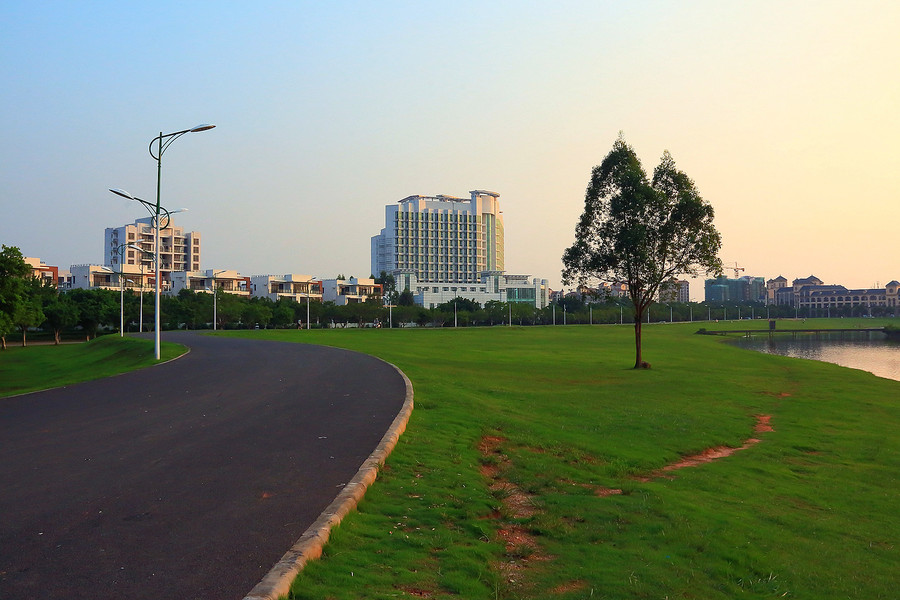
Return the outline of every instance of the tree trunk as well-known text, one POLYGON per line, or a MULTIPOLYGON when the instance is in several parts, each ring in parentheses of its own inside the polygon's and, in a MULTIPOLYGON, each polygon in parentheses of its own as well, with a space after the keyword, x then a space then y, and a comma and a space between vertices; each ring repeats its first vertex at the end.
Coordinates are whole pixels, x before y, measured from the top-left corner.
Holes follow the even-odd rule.
POLYGON ((54 333, 55 345, 59 345, 60 343, 60 334, 61 330, 54 330, 54 333))
POLYGON ((642 349, 641 345, 642 337, 642 311, 635 309, 635 321, 634 325, 635 331, 635 342, 636 356, 634 368, 638 369, 642 367, 642 349))
POLYGON ((5 336, 0 336, 0 346, 2 346, 2 350, 6 350, 7 348, 6 340, 5 336))
POLYGON ((27 327, 23 327, 22 330, 22 347, 26 347, 27 345, 26 337, 27 335, 27 327))

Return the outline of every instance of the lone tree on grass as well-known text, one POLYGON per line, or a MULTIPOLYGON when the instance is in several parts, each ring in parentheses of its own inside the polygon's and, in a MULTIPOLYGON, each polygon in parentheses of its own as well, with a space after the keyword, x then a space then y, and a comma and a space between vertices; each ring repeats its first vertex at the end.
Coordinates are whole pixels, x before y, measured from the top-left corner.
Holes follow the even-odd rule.
POLYGON ((720 273, 723 265, 717 255, 722 239, 713 224, 714 209, 701 198, 692 180, 677 168, 669 152, 665 152, 650 181, 634 151, 620 134, 612 149, 599 166, 594 167, 585 197, 585 207, 576 229, 575 242, 563 254, 563 280, 567 285, 576 282, 584 285, 589 279, 627 284, 630 298, 634 306, 635 345, 636 349, 635 369, 650 366, 642 360, 641 332, 642 318, 659 290, 660 285, 678 275, 698 275, 701 271, 720 273))

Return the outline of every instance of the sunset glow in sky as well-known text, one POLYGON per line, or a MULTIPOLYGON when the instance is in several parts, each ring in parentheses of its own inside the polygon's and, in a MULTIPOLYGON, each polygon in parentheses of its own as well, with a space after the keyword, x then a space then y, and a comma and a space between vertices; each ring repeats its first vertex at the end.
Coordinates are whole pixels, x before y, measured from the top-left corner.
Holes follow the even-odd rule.
MULTIPOLYGON (((412 194, 467 196, 470 189, 498 191, 506 223, 507 272, 546 277, 559 288, 562 251, 571 244, 592 167, 602 161, 621 130, 650 173, 666 149, 715 209, 724 263, 740 263, 746 275, 795 278, 815 275, 825 282, 862 288, 900 278, 900 3, 894 2, 411 2, 163 2, 135 5, 117 2, 31 2, 10 0, 0 5, 0 242, 61 267, 103 260, 103 230, 145 216, 140 207, 106 191, 118 187, 148 200, 155 197, 156 167, 146 148, 155 135, 213 122, 216 129, 179 138, 163 156, 162 204, 191 209, 174 222, 203 235, 202 269, 236 269, 244 275, 298 273, 319 276, 369 276, 369 239, 383 228, 384 206, 412 194)), ((691 297, 702 299, 702 284, 694 284, 691 297)))

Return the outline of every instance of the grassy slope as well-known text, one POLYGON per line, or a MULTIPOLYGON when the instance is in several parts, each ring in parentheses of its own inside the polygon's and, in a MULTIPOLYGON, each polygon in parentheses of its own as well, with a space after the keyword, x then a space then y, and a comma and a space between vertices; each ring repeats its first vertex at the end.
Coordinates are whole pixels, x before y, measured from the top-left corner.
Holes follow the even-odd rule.
POLYGON ((295 583, 295 598, 692 598, 894 598, 900 536, 897 474, 900 470, 900 383, 831 365, 741 351, 710 337, 690 335, 698 325, 656 325, 645 328, 645 354, 653 370, 631 371, 632 331, 629 327, 509 328, 412 331, 389 330, 259 333, 276 339, 306 341, 351 348, 380 356, 404 369, 416 388, 416 410, 388 465, 359 508, 334 533, 323 560, 310 565, 295 583), (496 565, 530 554, 526 547, 506 554, 496 532, 517 519, 504 512, 502 494, 492 493, 480 466, 493 462, 501 464, 504 478, 531 494, 538 514, 519 520, 540 544, 525 568, 501 574, 496 565), (642 482, 634 477, 720 443, 736 447, 755 434, 763 442, 715 463, 678 471, 674 478, 642 482), (477 447, 484 435, 501 436, 504 460, 482 456, 477 447), (753 434, 755 415, 771 415, 775 432, 753 434), (623 495, 597 497, 597 486, 623 489, 623 495))
MULTIPOLYGON (((109 376, 155 364, 153 353, 153 341, 135 338, 111 335, 100 337, 84 344, 42 345, 23 347, 10 345, 6 351, 0 352, 0 397, 56 387, 109 376)), ((165 341, 161 347, 161 359, 165 361, 180 355, 187 349, 183 346, 165 341)))

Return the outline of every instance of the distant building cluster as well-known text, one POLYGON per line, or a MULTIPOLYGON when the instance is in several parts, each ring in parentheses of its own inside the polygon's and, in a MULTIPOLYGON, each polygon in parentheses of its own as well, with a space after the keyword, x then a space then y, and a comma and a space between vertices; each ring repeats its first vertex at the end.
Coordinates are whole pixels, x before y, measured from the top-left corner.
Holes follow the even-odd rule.
MULTIPOLYGON (((397 292, 410 291, 416 304, 431 308, 460 296, 482 304, 492 301, 526 303, 540 309, 548 305, 550 292, 547 280, 526 275, 507 274, 504 270, 504 228, 498 193, 475 189, 468 199, 442 195, 434 196, 413 195, 385 208, 385 226, 371 240, 371 262, 373 275, 393 275, 397 292)), ((26 258, 35 274, 55 283, 62 289, 105 289, 137 291, 154 289, 157 276, 155 269, 157 253, 159 260, 159 282, 162 293, 177 294, 182 290, 210 293, 214 290, 231 294, 272 299, 288 298, 301 302, 332 302, 343 305, 384 298, 383 285, 372 278, 326 279, 299 274, 245 276, 232 269, 201 269, 202 236, 198 231, 186 232, 171 221, 159 231, 158 244, 151 216, 119 227, 106 228, 104 236, 104 264, 73 264, 68 271, 47 265, 38 258, 26 258)))
POLYGON ((760 302, 768 305, 789 306, 800 310, 857 307, 899 307, 898 296, 900 282, 893 280, 883 288, 849 289, 843 285, 827 284, 815 276, 794 279, 790 285, 785 277, 781 276, 767 280, 761 277, 747 277, 729 278, 722 277, 705 280, 705 301, 710 302, 760 302))

